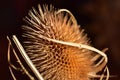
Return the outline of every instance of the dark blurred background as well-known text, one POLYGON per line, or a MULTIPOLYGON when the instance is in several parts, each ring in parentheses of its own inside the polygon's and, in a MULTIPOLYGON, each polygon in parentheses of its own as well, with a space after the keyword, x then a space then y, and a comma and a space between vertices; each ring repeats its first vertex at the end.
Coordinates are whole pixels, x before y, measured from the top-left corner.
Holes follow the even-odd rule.
POLYGON ((0 79, 3 80, 12 80, 9 73, 7 60, 7 43, 6 36, 9 35, 14 35, 12 34, 20 35, 21 33, 21 27, 24 22, 23 23, 23 18, 27 15, 28 11, 33 7, 31 6, 37 6, 37 4, 52 4, 57 8, 65 8, 71 11, 77 20, 78 22, 88 35, 92 42, 91 42, 93 46, 101 50, 107 47, 110 49, 106 52, 108 56, 109 60, 108 65, 110 72, 111 75, 115 75, 117 76, 109 79, 110 80, 120 80, 120 0, 73 0, 75 1, 71 0, 0 0, 0 79))

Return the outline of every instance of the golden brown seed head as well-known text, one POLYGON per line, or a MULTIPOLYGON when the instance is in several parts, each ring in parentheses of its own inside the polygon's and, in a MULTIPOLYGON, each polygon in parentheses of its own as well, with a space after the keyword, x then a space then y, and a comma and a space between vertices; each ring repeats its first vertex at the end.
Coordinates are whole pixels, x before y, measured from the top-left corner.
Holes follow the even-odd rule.
POLYGON ((82 29, 80 29, 79 25, 76 23, 75 22, 71 15, 69 16, 68 14, 58 10, 53 9, 55 8, 50 7, 50 11, 47 6, 46 8, 44 5, 44 9, 43 11, 39 5, 39 9, 38 13, 34 8, 33 10, 29 12, 29 16, 25 19, 28 23, 27 25, 23 26, 25 32, 23 36, 27 39, 24 42, 26 51, 32 61, 38 70, 45 80, 88 80, 90 79, 88 75, 89 71, 90 73, 92 69, 92 63, 90 59, 91 55, 91 53, 89 50, 83 49, 79 49, 76 47, 74 47, 62 44, 49 41, 38 36, 40 36, 40 35, 53 39, 67 42, 78 43, 89 45, 88 40, 88 39, 85 34, 84 34, 82 29))

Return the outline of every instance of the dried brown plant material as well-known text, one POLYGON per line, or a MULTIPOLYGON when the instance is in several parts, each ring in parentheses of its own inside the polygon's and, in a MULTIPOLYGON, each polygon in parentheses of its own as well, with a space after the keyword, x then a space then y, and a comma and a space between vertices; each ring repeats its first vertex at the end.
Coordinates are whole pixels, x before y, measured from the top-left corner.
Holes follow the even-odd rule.
MULTIPOLYGON (((23 26, 24 32, 23 37, 25 38, 24 45, 26 52, 37 69, 43 77, 46 80, 90 80, 97 77, 101 79, 99 80, 102 80, 104 76, 104 74, 107 70, 107 74, 109 73, 107 67, 105 67, 107 62, 107 58, 105 54, 102 52, 92 47, 90 47, 89 41, 83 29, 81 29, 71 12, 65 9, 55 10, 52 6, 48 7, 49 6, 43 6, 43 11, 40 5, 38 5, 38 11, 37 11, 33 8, 28 14, 29 16, 25 18, 25 20, 27 23, 27 24, 23 26), (103 71, 102 75, 97 75, 98 72, 102 71, 103 69, 103 71), (98 52, 100 54, 97 54, 97 55, 93 52, 92 51, 98 52), (99 61, 97 62, 98 59, 100 59, 99 61), (101 60, 100 58, 102 56, 101 60)), ((108 80, 108 77, 105 79, 108 80)))

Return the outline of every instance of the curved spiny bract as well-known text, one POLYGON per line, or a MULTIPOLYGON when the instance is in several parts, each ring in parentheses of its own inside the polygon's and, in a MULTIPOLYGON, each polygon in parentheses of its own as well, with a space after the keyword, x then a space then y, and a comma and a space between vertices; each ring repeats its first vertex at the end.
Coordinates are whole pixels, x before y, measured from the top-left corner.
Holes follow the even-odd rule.
POLYGON ((40 37, 41 36, 43 36, 52 39, 68 42, 76 43, 81 44, 90 45, 87 37, 83 32, 84 30, 81 29, 71 14, 71 13, 68 12, 68 14, 61 10, 55 10, 51 5, 49 10, 48 7, 44 6, 42 11, 42 9, 40 5, 38 7, 38 11, 37 11, 33 8, 28 14, 29 16, 25 18, 25 20, 27 23, 27 24, 23 26, 24 32, 23 37, 25 37, 24 46, 27 53, 31 60, 45 80, 90 80, 90 78, 88 74, 93 71, 93 62, 91 61, 91 57, 94 55, 91 55, 92 52, 86 49, 80 48, 82 49, 78 49, 77 47, 74 47, 58 43, 52 42, 40 37))

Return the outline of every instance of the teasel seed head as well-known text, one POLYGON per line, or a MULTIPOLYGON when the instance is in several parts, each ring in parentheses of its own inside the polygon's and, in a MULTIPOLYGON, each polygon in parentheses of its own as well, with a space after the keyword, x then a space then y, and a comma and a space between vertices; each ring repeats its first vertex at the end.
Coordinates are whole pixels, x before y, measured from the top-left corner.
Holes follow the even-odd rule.
POLYGON ((94 53, 93 52, 89 50, 84 48, 80 48, 60 43, 58 42, 61 41, 68 43, 71 43, 82 44, 90 46, 89 40, 84 32, 84 30, 80 28, 80 25, 78 25, 76 20, 70 11, 69 11, 65 9, 60 9, 56 10, 53 6, 47 7, 49 6, 43 6, 43 10, 39 4, 38 6, 38 11, 33 8, 28 14, 29 16, 25 18, 25 20, 27 23, 27 24, 23 26, 24 32, 23 37, 25 38, 24 43, 24 47, 28 55, 35 66, 39 72, 43 77, 46 80, 90 80, 91 78, 89 75, 89 73, 94 72, 95 67, 93 67, 94 63, 94 59, 92 62, 92 58, 96 55, 91 55, 94 53))

